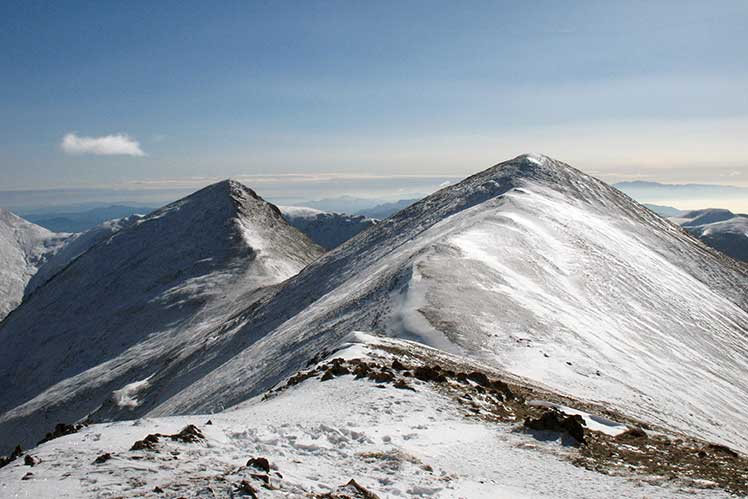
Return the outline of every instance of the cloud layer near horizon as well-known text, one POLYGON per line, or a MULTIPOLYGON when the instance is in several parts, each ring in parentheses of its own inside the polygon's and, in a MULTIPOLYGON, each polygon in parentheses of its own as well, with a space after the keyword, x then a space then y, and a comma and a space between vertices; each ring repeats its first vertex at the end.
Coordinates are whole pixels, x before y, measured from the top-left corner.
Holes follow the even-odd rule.
POLYGON ((79 136, 74 132, 65 135, 62 140, 60 146, 65 153, 70 154, 116 155, 145 156, 138 141, 125 134, 115 134, 97 137, 89 137, 79 136))

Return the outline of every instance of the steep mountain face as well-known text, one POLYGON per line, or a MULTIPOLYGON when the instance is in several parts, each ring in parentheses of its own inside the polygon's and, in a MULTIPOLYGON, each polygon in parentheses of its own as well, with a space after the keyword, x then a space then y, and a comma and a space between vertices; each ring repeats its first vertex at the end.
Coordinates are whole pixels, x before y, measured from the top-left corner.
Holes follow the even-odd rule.
POLYGON ((538 384, 582 399, 599 401, 648 422, 731 445, 742 450, 748 449, 747 391, 742 379, 748 367, 748 275, 744 266, 712 250, 676 226, 660 218, 611 187, 560 162, 542 156, 522 156, 496 166, 430 196, 355 237, 318 260, 275 291, 237 313, 232 322, 208 325, 213 340, 206 348, 154 368, 146 386, 139 389, 139 404, 132 414, 149 416, 219 411, 262 392, 355 329, 414 340, 448 351, 458 352, 538 384))
MULTIPOLYGON (((362 233, 312 263, 294 277, 266 293, 231 295, 192 320, 192 329, 176 323, 167 335, 152 335, 129 346, 138 352, 126 360, 136 364, 145 352, 167 351, 135 376, 115 376, 116 365, 71 376, 1 416, 0 434, 14 434, 82 416, 64 409, 83 406, 94 421, 220 411, 261 393, 297 370, 322 351, 334 348, 350 331, 359 330, 415 341, 469 357, 538 386, 627 413, 646 422, 748 451, 748 390, 742 380, 748 366, 748 275, 745 266, 710 249, 673 224, 657 216, 613 188, 565 164, 545 157, 524 155, 498 165, 433 194, 362 233), (172 335, 181 338, 187 328, 191 347, 172 348, 172 335), (103 389, 111 390, 111 404, 92 410, 103 389), (54 419, 44 414, 52 406, 54 419)), ((37 355, 26 370, 3 375, 2 380, 19 379, 46 361, 37 355)), ((18 330, 7 324, 0 331, 3 338, 18 330)), ((34 295, 27 305, 30 322, 34 295)))
POLYGON ((127 410, 138 405, 131 389, 111 393, 139 380, 142 389, 151 375, 183 356, 208 348, 220 328, 274 285, 294 275, 322 253, 321 249, 284 221, 278 209, 239 183, 228 181, 210 186, 128 225, 75 258, 32 294, 0 327, 0 385, 0 441, 4 447, 18 442, 28 443, 55 422, 75 420, 97 409, 102 414, 127 410))
POLYGON ((317 244, 327 249, 333 249, 362 231, 376 224, 377 220, 358 215, 353 215, 331 212, 326 212, 312 208, 302 207, 284 206, 280 208, 287 222, 305 234, 317 244))
POLYGON ((49 256, 55 252, 61 246, 68 235, 55 233, 27 221, 6 210, 0 208, 0 321, 12 310, 17 307, 22 300, 27 283, 49 256))
POLYGON ((748 262, 748 215, 736 214, 724 209, 706 209, 687 212, 671 218, 671 221, 679 224, 690 233, 697 237, 706 244, 736 259, 748 262))
POLYGON ((140 215, 132 215, 124 218, 106 221, 84 232, 72 234, 64 241, 64 245, 41 265, 29 281, 26 287, 24 295, 29 295, 37 288, 43 285, 73 261, 94 246, 107 240, 114 234, 125 228, 140 222, 144 217, 140 215))

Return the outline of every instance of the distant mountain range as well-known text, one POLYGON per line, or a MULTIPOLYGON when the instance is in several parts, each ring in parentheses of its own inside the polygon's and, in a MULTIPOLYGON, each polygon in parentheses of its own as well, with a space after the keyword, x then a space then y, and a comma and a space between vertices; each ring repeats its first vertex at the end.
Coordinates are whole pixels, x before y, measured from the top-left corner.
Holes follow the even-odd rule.
POLYGON ((76 212, 58 212, 36 213, 28 214, 23 217, 36 224, 55 232, 66 232, 73 233, 85 231, 109 220, 122 218, 137 214, 148 214, 153 208, 128 206, 120 205, 112 205, 92 208, 84 211, 76 212))

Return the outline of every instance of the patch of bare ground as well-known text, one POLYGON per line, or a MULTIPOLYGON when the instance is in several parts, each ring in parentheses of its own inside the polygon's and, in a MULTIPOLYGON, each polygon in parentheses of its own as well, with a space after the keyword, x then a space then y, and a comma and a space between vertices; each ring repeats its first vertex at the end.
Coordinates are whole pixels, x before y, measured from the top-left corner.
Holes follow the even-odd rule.
MULTIPOLYGON (((432 389, 453 399, 466 417, 489 422, 514 424, 514 431, 527 433, 529 437, 542 433, 558 434, 572 451, 566 456, 575 465, 604 474, 638 476, 644 481, 693 488, 719 488, 741 497, 748 496, 748 458, 724 446, 684 436, 662 428, 654 428, 638 420, 594 404, 570 398, 529 384, 525 381, 477 364, 457 362, 454 357, 423 347, 404 348, 387 342, 372 347, 382 352, 372 352, 371 358, 348 359, 336 358, 326 362, 310 362, 311 369, 297 373, 283 385, 267 393, 266 398, 312 377, 325 381, 340 376, 348 376, 397 389, 415 391, 425 382, 432 389), (630 430, 615 437, 586 428, 585 422, 580 416, 568 416, 552 408, 528 404, 534 398, 581 410, 625 424, 630 430)), ((347 497, 343 494, 329 497, 347 497)))

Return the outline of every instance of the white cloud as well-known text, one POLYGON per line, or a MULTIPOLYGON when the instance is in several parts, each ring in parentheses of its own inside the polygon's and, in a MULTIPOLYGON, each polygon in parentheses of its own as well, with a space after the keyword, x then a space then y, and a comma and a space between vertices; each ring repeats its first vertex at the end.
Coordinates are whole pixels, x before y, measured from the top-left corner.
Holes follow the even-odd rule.
POLYGON ((79 136, 75 132, 69 133, 64 136, 60 145, 63 151, 69 154, 119 155, 140 156, 145 156, 138 141, 124 134, 116 134, 97 137, 87 137, 79 136))

